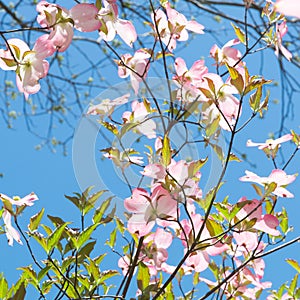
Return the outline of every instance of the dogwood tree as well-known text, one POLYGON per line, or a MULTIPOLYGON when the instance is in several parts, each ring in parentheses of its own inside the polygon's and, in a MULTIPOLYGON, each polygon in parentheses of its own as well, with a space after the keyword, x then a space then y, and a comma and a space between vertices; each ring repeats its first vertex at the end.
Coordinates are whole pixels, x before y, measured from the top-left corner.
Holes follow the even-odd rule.
MULTIPOLYGON (((17 11, 0 1, 1 7, 16 23, 12 29, 10 24, 0 32, 4 45, 0 52, 0 69, 12 74, 19 92, 33 112, 45 110, 54 118, 72 109, 65 104, 66 84, 71 87, 79 109, 77 113, 83 113, 81 124, 88 121, 105 139, 100 148, 103 157, 119 174, 124 186, 117 185, 124 195, 115 202, 115 195, 106 189, 92 192, 92 187, 85 186, 82 192, 65 197, 78 211, 78 216, 67 220, 58 215, 45 217, 45 208, 41 209, 30 218, 26 229, 19 224, 23 211, 31 209, 39 194, 37 190, 22 198, 1 193, 3 230, 11 247, 15 241, 28 249, 33 264, 19 267, 22 273, 15 283, 10 284, 2 273, 0 281, 0 296, 4 299, 25 299, 26 295, 41 299, 210 299, 299 299, 300 293, 297 283, 300 267, 296 259, 286 259, 297 274, 291 279, 282 277, 282 287, 272 287, 272 278, 265 278, 266 258, 299 241, 299 236, 291 237, 287 210, 281 206, 283 201, 295 201, 297 194, 290 191, 297 176, 297 169, 293 167, 300 144, 300 137, 296 128, 285 128, 286 105, 279 116, 278 138, 272 137, 263 142, 253 142, 257 135, 251 129, 255 120, 266 116, 270 107, 275 104, 268 100, 273 96, 268 89, 272 82, 251 59, 251 55, 259 55, 272 48, 272 55, 278 58, 286 85, 282 96, 298 88, 283 62, 297 67, 299 62, 294 45, 285 44, 289 25, 298 23, 300 16, 295 1, 250 1, 238 2, 184 1, 177 3, 166 1, 151 1, 141 4, 103 0, 92 3, 72 3, 68 9, 62 4, 41 1, 36 4, 36 11, 29 11, 33 22, 24 22, 17 11), (109 79, 103 80, 103 86, 108 89, 108 97, 98 97, 83 111, 83 102, 79 94, 81 86, 91 90, 99 85, 91 75, 86 82, 76 81, 84 73, 101 75, 102 58, 95 62, 92 54, 87 47, 75 46, 78 41, 97 45, 114 66, 113 72, 125 83, 115 87, 109 79), (196 14, 194 19, 187 10, 191 5, 214 15, 217 22, 221 18, 232 20, 229 37, 225 43, 212 42, 206 54, 200 47, 197 61, 179 53, 183 45, 190 54, 196 50, 189 44, 191 38, 204 42, 209 31, 214 38, 214 31, 196 14), (257 174, 252 171, 253 163, 244 153, 246 146, 263 150, 269 169, 263 164, 258 165, 257 174), (73 45, 86 61, 74 69, 62 60, 73 45), (231 16, 217 7, 239 8, 243 15, 242 22, 238 13, 231 16), (241 144, 237 138, 246 132, 252 136, 246 136, 247 143, 241 144), (27 33, 35 35, 35 41, 28 40, 27 33), (101 245, 104 235, 108 248, 101 245), (42 99, 39 108, 35 99, 42 99), (127 18, 129 13, 139 18, 127 18), (211 57, 205 61, 201 56, 211 57), (258 11, 262 16, 253 16, 258 11)), ((80 124, 74 139, 82 143, 81 137, 88 134, 80 124)), ((5 81, 5 95, 13 97, 13 83, 5 81)), ((52 132, 48 130, 49 135, 44 141, 48 145, 52 132)), ((63 116, 62 122, 70 122, 63 116)), ((75 159, 75 170, 79 162, 75 159)))

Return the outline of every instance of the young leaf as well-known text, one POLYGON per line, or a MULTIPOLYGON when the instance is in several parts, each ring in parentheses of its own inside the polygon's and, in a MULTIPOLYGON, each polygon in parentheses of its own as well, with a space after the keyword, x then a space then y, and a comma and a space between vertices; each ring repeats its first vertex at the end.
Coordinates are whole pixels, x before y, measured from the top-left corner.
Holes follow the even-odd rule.
POLYGON ((297 286, 298 276, 300 274, 295 274, 294 278, 292 280, 288 289, 288 294, 293 297, 295 293, 295 290, 297 286))
POLYGON ((162 161, 164 166, 168 166, 171 162, 171 150, 170 141, 167 135, 165 135, 163 140, 162 157, 162 161))
POLYGON ((47 243, 47 250, 46 248, 47 254, 49 254, 54 247, 56 247, 60 240, 61 236, 63 233, 65 229, 65 227, 71 222, 67 222, 69 223, 66 223, 57 228, 56 229, 48 238, 47 243))
POLYGON ((0 283, 0 299, 5 299, 7 295, 8 288, 8 284, 6 279, 5 278, 1 276, 0 283))
POLYGON ((148 267, 142 262, 140 262, 138 266, 137 282, 138 288, 142 291, 144 291, 149 284, 150 282, 150 275, 148 267))
POLYGON ((77 240, 75 247, 79 250, 85 242, 89 239, 91 235, 96 229, 96 228, 101 224, 97 223, 90 226, 82 232, 80 234, 77 240))
POLYGON ((101 206, 95 211, 93 218, 93 223, 95 224, 101 222, 102 219, 105 213, 109 207, 110 205, 110 203, 113 198, 114 197, 109 197, 109 198, 102 202, 101 206))
POLYGON ((234 30, 236 35, 240 41, 241 43, 246 44, 246 40, 245 33, 237 26, 235 24, 231 23, 232 26, 234 30))
POLYGON ((117 227, 111 232, 109 240, 106 241, 106 244, 112 248, 114 248, 116 241, 117 227))
POLYGON ((44 213, 44 209, 43 207, 41 211, 30 218, 30 224, 28 225, 28 229, 31 231, 33 231, 37 229, 40 223, 44 213))
POLYGON ((216 117, 213 121, 208 123, 205 129, 205 133, 207 137, 209 137, 213 135, 219 127, 220 119, 220 115, 216 117))
POLYGON ((83 215, 86 215, 93 207, 94 209, 94 206, 96 202, 106 190, 103 190, 99 191, 92 195, 87 199, 83 209, 83 215))
POLYGON ((299 273, 300 273, 300 266, 298 262, 293 259, 286 259, 286 262, 290 265, 299 273))

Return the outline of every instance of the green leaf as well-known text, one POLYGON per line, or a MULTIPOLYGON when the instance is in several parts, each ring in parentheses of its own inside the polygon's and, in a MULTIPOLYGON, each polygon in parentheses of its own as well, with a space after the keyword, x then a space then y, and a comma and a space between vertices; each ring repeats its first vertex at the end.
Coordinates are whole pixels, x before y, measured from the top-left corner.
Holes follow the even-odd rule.
POLYGON ((213 80, 207 77, 205 77, 206 80, 208 84, 209 88, 213 93, 214 95, 216 94, 215 85, 213 80))
POLYGON ((295 292, 295 290, 297 286, 298 276, 300 274, 295 274, 294 278, 292 280, 290 285, 288 289, 288 294, 293 297, 295 292))
POLYGON ((271 184, 266 185, 265 190, 265 194, 268 195, 275 191, 276 187, 277 189, 277 184, 274 182, 269 183, 271 184))
POLYGON ((234 161, 241 162, 243 161, 234 154, 235 153, 231 153, 230 152, 229 161, 234 161))
POLYGON ((0 282, 0 299, 5 299, 7 297, 8 285, 7 280, 3 277, 1 277, 0 282))
POLYGON ((38 281, 39 283, 48 272, 51 268, 50 266, 47 266, 45 267, 39 271, 38 275, 37 276, 38 281))
POLYGON ((14 296, 9 299, 10 300, 23 300, 25 299, 26 291, 24 283, 22 282, 21 284, 14 295, 14 296))
POLYGON ((297 134, 292 130, 291 129, 291 133, 293 137, 292 140, 295 144, 297 146, 299 146, 300 144, 300 136, 297 134))
POLYGON ((106 212, 110 205, 111 201, 113 198, 114 197, 109 197, 109 198, 102 202, 101 206, 95 211, 93 218, 93 223, 95 224, 101 222, 102 219, 105 212, 106 212))
POLYGON ((40 233, 36 232, 35 232, 31 234, 30 232, 30 236, 34 238, 41 246, 47 253, 47 243, 46 238, 43 237, 40 233))
POLYGON ((220 213, 228 220, 229 218, 230 213, 229 215, 229 213, 228 206, 221 203, 216 203, 214 204, 216 208, 219 212, 220 213))
POLYGON ((174 54, 170 52, 166 52, 158 51, 155 56, 155 60, 158 60, 164 57, 173 57, 174 55, 174 54))
POLYGON ((162 157, 162 161, 163 165, 167 167, 171 162, 171 150, 170 141, 167 135, 165 135, 163 140, 162 157))
MULTIPOLYGON (((238 73, 236 78, 233 79, 232 76, 230 81, 233 86, 237 89, 240 95, 242 95, 244 91, 244 80, 242 76, 239 72, 235 71, 238 73)), ((231 66, 230 68, 232 69, 231 66)))
POLYGON ((91 277, 92 275, 95 281, 96 281, 101 277, 99 268, 97 264, 96 264, 94 260, 88 257, 87 260, 88 258, 89 263, 84 263, 85 267, 90 275, 91 277))
POLYGON ((69 223, 66 223, 57 228, 56 229, 48 238, 47 241, 47 254, 49 254, 51 250, 55 247, 56 247, 60 240, 61 236, 63 233, 65 229, 65 227, 71 222, 67 222, 69 223))
POLYGON ((138 288, 142 291, 144 291, 149 284, 150 282, 150 275, 148 267, 142 262, 140 262, 138 266, 137 282, 138 288))
POLYGON ((223 149, 219 146, 214 144, 210 144, 212 147, 214 151, 217 155, 220 161, 224 161, 224 156, 223 149))
POLYGON ((117 128, 114 124, 108 122, 102 121, 100 119, 99 123, 115 135, 118 135, 119 133, 118 129, 117 128))
POLYGON ((44 213, 45 209, 43 208, 42 207, 41 211, 30 218, 30 224, 28 225, 28 229, 31 231, 33 231, 37 229, 40 223, 44 213))
POLYGON ((239 27, 232 23, 231 24, 234 30, 236 35, 240 41, 241 43, 246 44, 246 41, 245 34, 239 27))
POLYGON ((78 208, 80 208, 79 201, 80 198, 73 196, 74 197, 65 195, 65 198, 69 200, 78 208))
POLYGON ((85 257, 89 257, 95 246, 96 242, 97 241, 92 241, 88 243, 83 247, 82 247, 78 253, 78 260, 79 262, 85 259, 85 257))
MULTIPOLYGON (((21 58, 20 56, 21 52, 18 46, 14 45, 15 44, 11 44, 9 45, 11 49, 12 47, 15 53, 15 56, 17 59, 18 60, 22 59, 21 58)), ((29 52, 27 51, 22 55, 24 56, 26 52, 29 52)), ((32 52, 31 50, 30 52, 32 52)))
POLYGON ((298 262, 296 260, 292 259, 286 259, 286 262, 290 265, 299 273, 300 273, 300 266, 298 262))
POLYGON ((55 227, 56 225, 56 227, 66 223, 65 221, 64 221, 59 217, 48 215, 47 216, 53 224, 55 227))
POLYGON ((106 244, 112 248, 114 248, 116 241, 117 227, 110 233, 110 237, 109 240, 106 241, 106 244))
POLYGON ((281 214, 279 215, 280 223, 280 227, 283 233, 286 234, 288 232, 289 228, 288 221, 288 217, 286 209, 283 206, 281 214))
POLYGON ((213 94, 208 90, 200 87, 199 89, 205 96, 207 98, 211 100, 215 99, 214 98, 213 94))
POLYGON ((257 185, 255 184, 251 184, 252 186, 255 190, 258 195, 258 196, 263 197, 263 193, 261 188, 257 185))
POLYGON ((230 66, 227 64, 226 65, 226 66, 229 72, 231 79, 235 80, 236 79, 238 78, 239 73, 235 68, 230 66))
POLYGON ((250 106, 253 111, 253 112, 257 112, 260 106, 260 103, 262 95, 262 85, 260 85, 257 89, 255 93, 250 96, 249 101, 250 106))
POLYGON ((207 137, 209 137, 213 135, 219 127, 220 119, 220 114, 218 117, 213 120, 213 121, 208 123, 205 129, 205 133, 207 137))
POLYGON ((102 1, 100 0, 96 0, 95 5, 99 11, 102 7, 102 1))
POLYGON ((218 191, 224 183, 222 182, 218 185, 218 190, 216 190, 217 187, 215 187, 209 190, 209 191, 205 196, 204 201, 201 202, 203 203, 199 203, 203 205, 202 207, 205 211, 207 209, 213 199, 213 196, 217 194, 218 191))
POLYGON ((183 113, 180 117, 186 119, 197 110, 198 107, 200 102, 196 101, 192 101, 194 102, 188 104, 187 107, 184 108, 184 112, 183 113))
POLYGON ((126 124, 122 125, 121 131, 119 135, 119 138, 122 138, 126 133, 138 125, 135 123, 124 123, 126 124))
POLYGON ((206 226, 209 232, 212 237, 215 236, 216 236, 224 232, 224 231, 221 225, 215 221, 211 219, 207 219, 206 224, 206 226))
POLYGON ((10 59, 2 57, 1 58, 8 67, 13 67, 17 66, 17 64, 14 59, 10 59))
POLYGON ((96 202, 101 196, 103 193, 107 191, 108 190, 101 190, 94 194, 89 197, 86 202, 83 209, 83 215, 87 214, 93 207, 94 209, 94 206, 96 202))
POLYGON ((206 159, 200 159, 196 161, 193 161, 189 164, 188 169, 188 177, 190 178, 194 177, 197 172, 205 165, 208 160, 208 157, 204 158, 206 159))
POLYGON ((118 230, 121 234, 124 234, 125 230, 125 228, 124 224, 120 219, 116 217, 115 219, 118 230))
POLYGON ((85 242, 89 239, 91 235, 96 229, 96 228, 101 224, 97 223, 90 226, 82 232, 80 234, 77 240, 77 242, 75 246, 77 249, 78 250, 80 249, 85 242))
POLYGON ((98 285, 104 282, 110 278, 112 277, 121 274, 116 270, 109 270, 101 272, 101 275, 97 282, 98 285))
POLYGON ((26 276, 32 280, 35 285, 38 285, 38 280, 36 272, 33 270, 31 266, 26 266, 28 267, 21 267, 16 269, 21 270, 26 274, 26 276))

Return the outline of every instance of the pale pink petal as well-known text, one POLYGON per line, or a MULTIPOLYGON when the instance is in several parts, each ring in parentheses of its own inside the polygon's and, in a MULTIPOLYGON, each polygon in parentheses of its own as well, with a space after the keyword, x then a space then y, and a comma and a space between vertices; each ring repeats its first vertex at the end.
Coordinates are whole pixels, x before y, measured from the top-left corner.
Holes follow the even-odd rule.
POLYGON ((184 75, 188 70, 185 62, 182 58, 178 57, 178 59, 177 57, 174 64, 177 75, 180 76, 184 75))
POLYGON ((172 234, 161 228, 158 228, 155 233, 154 238, 154 242, 158 248, 162 248, 166 249, 172 244, 173 238, 172 234))
POLYGON ((186 29, 199 34, 204 34, 204 26, 193 20, 187 22, 186 29))
POLYGON ((239 232, 234 232, 233 235, 234 238, 237 243, 238 246, 242 248, 242 252, 244 248, 246 251, 250 251, 255 250, 258 244, 257 234, 253 232, 245 231, 243 232, 237 233, 239 232))
POLYGON ((256 223, 254 226, 254 228, 272 235, 275 236, 279 236, 280 234, 280 232, 275 228, 279 225, 279 221, 278 220, 275 216, 267 214, 265 215, 264 215, 262 219, 256 222, 256 223))
POLYGON ((278 169, 274 169, 269 176, 270 181, 275 180, 273 181, 279 185, 279 186, 283 186, 287 185, 291 183, 296 179, 296 175, 287 175, 284 170, 278 169))
POLYGON ((297 0, 277 0, 275 4, 276 10, 281 13, 288 16, 293 16, 299 18, 300 18, 300 10, 299 1, 297 0))
POLYGON ((37 39, 35 44, 33 48, 33 51, 36 51, 36 56, 41 59, 43 59, 50 56, 56 51, 56 47, 53 42, 53 40, 49 39, 49 34, 44 34, 37 39))
POLYGON ((145 211, 149 205, 150 197, 147 191, 143 189, 139 188, 135 188, 132 193, 132 196, 128 198, 125 199, 124 204, 125 208, 130 212, 136 213, 140 213, 145 212, 145 211))
POLYGON ((137 214, 133 214, 128 221, 128 228, 129 232, 133 234, 137 234, 139 237, 144 236, 151 232, 151 231, 155 224, 155 221, 149 221, 145 218, 145 214, 141 213, 135 213, 137 214))
POLYGON ((250 147, 265 146, 265 143, 256 143, 249 139, 250 140, 247 140, 246 146, 250 147))
POLYGON ((158 164, 148 164, 141 173, 146 176, 149 177, 160 180, 165 178, 166 174, 165 168, 162 165, 158 164))
POLYGON ((8 243, 11 247, 13 244, 13 240, 17 241, 18 243, 22 245, 23 244, 20 238, 20 235, 18 231, 13 227, 12 228, 11 219, 11 214, 5 209, 2 215, 3 220, 5 225, 6 234, 8 241, 8 243))
POLYGON ((131 22, 126 20, 118 19, 115 24, 115 28, 116 30, 118 35, 122 38, 125 43, 131 47, 136 40, 137 38, 137 34, 135 28, 131 22))
POLYGON ((166 190, 160 185, 156 186, 158 187, 155 187, 151 195, 153 207, 149 207, 146 213, 149 220, 153 215, 153 213, 155 214, 159 217, 161 218, 165 218, 167 216, 176 218, 177 216, 177 201, 173 200, 169 192, 166 190), (156 210, 153 212, 153 208, 156 210))
POLYGON ((201 272, 207 269, 209 265, 209 257, 206 251, 202 251, 198 250, 200 251, 192 252, 188 257, 185 262, 186 265, 193 268, 196 272, 201 272))
POLYGON ((221 243, 222 242, 217 242, 217 243, 213 245, 208 247, 205 249, 208 254, 212 256, 216 256, 221 254, 226 251, 230 249, 229 245, 221 243))
POLYGON ((97 7, 93 4, 87 4, 83 3, 85 4, 78 4, 73 7, 70 11, 70 15, 73 20, 75 24, 74 27, 78 30, 84 32, 89 32, 94 31, 99 29, 101 25, 101 23, 97 18, 98 11, 97 7))
POLYGON ((293 194, 286 189, 282 187, 277 187, 273 193, 275 195, 280 196, 278 197, 289 198, 294 198, 294 194, 293 194))
POLYGON ((178 161, 180 162, 175 162, 169 165, 168 168, 169 173, 171 176, 171 178, 174 178, 179 185, 183 185, 184 183, 188 178, 188 164, 183 160, 178 161))

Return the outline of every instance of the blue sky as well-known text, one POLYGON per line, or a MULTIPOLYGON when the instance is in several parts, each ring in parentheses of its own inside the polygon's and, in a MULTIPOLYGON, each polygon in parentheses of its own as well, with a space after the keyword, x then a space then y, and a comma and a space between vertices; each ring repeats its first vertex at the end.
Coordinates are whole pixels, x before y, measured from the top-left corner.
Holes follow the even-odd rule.
MULTIPOLYGON (((72 205, 64 198, 65 194, 70 195, 74 192, 79 192, 80 188, 73 170, 72 151, 72 140, 67 144, 68 156, 62 155, 61 148, 57 147, 57 153, 52 153, 46 146, 38 151, 34 148, 42 141, 27 131, 24 119, 21 115, 13 124, 13 129, 8 129, 4 120, 0 120, 1 142, 1 154, 0 173, 5 174, 0 180, 0 193, 24 196, 33 191, 38 195, 39 199, 33 207, 27 208, 20 218, 20 223, 25 229, 30 217, 44 207, 46 210, 46 214, 59 216, 66 220, 73 220, 76 212, 72 205)), ((246 142, 250 137, 253 141, 260 142, 266 141, 269 133, 275 133, 278 128, 281 105, 272 103, 274 99, 280 100, 280 93, 278 87, 271 88, 270 108, 264 120, 257 119, 244 131, 238 135, 235 147, 243 153, 247 153, 248 157, 259 169, 253 168, 245 162, 232 164, 225 180, 228 186, 222 191, 222 195, 229 195, 233 201, 247 193, 250 198, 255 196, 254 192, 249 183, 243 183, 237 182, 238 178, 244 175, 244 170, 248 169, 262 176, 267 176, 273 168, 272 163, 265 157, 264 153, 252 148, 246 149, 246 142)), ((297 244, 266 258, 266 265, 265 280, 273 280, 275 288, 284 281, 291 279, 294 273, 291 267, 284 262, 284 258, 293 258, 299 260, 300 246, 297 244)), ((26 247, 15 244, 11 247, 7 245, 5 235, 0 236, 1 254, 0 272, 4 272, 10 282, 16 281, 19 273, 16 268, 31 263, 26 247)), ((179 47, 178 56, 185 58, 189 68, 194 60, 204 57, 211 71, 213 71, 212 60, 208 59, 210 46, 215 42, 211 35, 207 34, 203 36, 197 36, 193 42, 187 48, 179 47)), ((300 224, 298 213, 300 209, 300 203, 297 194, 300 187, 299 179, 288 188, 297 196, 292 199, 279 199, 278 209, 282 206, 286 207, 290 218, 290 224, 295 230, 288 235, 287 240, 298 235, 300 224)), ((265 78, 279 81, 279 74, 275 56, 272 49, 265 51, 263 73, 265 78)), ((101 72, 113 84, 121 82, 116 75, 116 68, 112 68, 109 63, 101 72)), ((260 57, 258 53, 247 59, 247 65, 251 71, 256 74, 260 69, 260 57)), ((110 163, 104 163, 100 160, 101 154, 99 150, 102 144, 100 139, 95 145, 94 157, 99 167, 111 168, 110 163)), ((67 137, 70 133, 70 127, 59 126, 53 129, 54 134, 67 137)), ((286 170, 289 175, 299 172, 299 157, 296 157, 292 164, 286 170)), ((113 187, 113 193, 119 192, 112 174, 112 176, 100 175, 105 177, 105 182, 113 187)), ((299 132, 299 120, 296 116, 293 120, 287 120, 287 126, 299 132)), ((34 124, 35 128, 45 128, 45 118, 39 118, 34 124)), ((21 102, 23 98, 19 97, 13 104, 14 109, 21 111, 22 107, 21 102)), ((72 63, 77 62, 71 48, 63 55, 68 56, 72 63)), ((221 39, 225 42, 234 36, 224 31, 221 39)), ((87 103, 98 95, 99 90, 91 94, 83 106, 87 107, 87 103)), ((288 144, 282 147, 290 154, 293 150, 292 145, 288 144)), ((129 197, 123 186, 119 197, 129 197)), ((299 103, 294 101, 295 105, 293 109, 296 113, 300 110, 299 103)), ((206 20, 208 23, 199 19, 207 28, 214 23, 206 20)), ((92 51, 89 56, 94 60, 98 54, 92 51)), ((79 119, 73 121, 73 126, 78 127, 79 119)), ((294 76, 299 76, 299 70, 293 70, 294 76)), ((1 82, 5 75, 1 70, 0 75, 1 82)), ((102 169, 100 174, 106 174, 106 170, 102 169)), ((11 78, 14 81, 14 74, 10 74, 11 78)), ((200 182, 204 184, 205 178, 200 182)), ((33 8, 30 13, 35 13, 33 8)), ((75 222, 79 222, 79 216, 75 222)), ((76 67, 81 68, 80 64, 76 67)))

